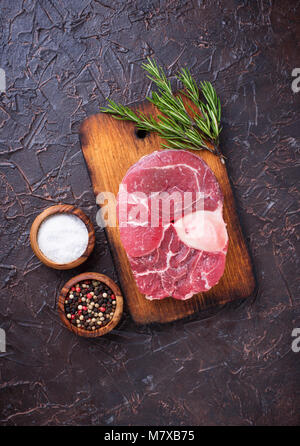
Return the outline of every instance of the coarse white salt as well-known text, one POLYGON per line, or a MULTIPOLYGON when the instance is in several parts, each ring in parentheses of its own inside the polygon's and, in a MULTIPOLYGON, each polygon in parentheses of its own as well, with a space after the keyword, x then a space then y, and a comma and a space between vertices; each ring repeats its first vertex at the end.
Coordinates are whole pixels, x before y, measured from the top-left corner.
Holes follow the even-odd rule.
POLYGON ((37 239, 39 247, 42 252, 47 258, 56 263, 63 264, 71 262, 79 258, 85 251, 87 247, 89 238, 87 228, 83 221, 78 217, 72 214, 55 214, 45 219, 38 230, 37 239))

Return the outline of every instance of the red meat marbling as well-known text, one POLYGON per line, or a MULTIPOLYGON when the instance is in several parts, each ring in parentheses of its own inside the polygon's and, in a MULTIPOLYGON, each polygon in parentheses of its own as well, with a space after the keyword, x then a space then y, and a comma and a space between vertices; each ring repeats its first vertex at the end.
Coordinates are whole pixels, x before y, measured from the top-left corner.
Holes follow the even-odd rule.
POLYGON ((218 282, 224 272, 228 241, 226 226, 222 218, 223 196, 216 178, 205 162, 199 157, 187 151, 179 150, 161 150, 142 158, 128 170, 120 186, 117 209, 119 221, 120 237, 127 253, 138 288, 149 299, 162 299, 169 296, 182 300, 187 299, 199 292, 207 291, 218 282), (175 202, 170 199, 170 194, 178 198, 175 202))

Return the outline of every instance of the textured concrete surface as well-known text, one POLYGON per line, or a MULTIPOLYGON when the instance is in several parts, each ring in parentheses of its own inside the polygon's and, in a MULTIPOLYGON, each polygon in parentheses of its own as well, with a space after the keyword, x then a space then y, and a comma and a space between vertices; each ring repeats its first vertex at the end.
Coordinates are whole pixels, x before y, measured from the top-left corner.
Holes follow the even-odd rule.
MULTIPOLYGON (((296 424, 300 422, 300 355, 291 350, 293 328, 300 327, 299 260, 296 250, 299 234, 299 141, 300 95, 292 92, 292 69, 300 65, 300 1, 134 0, 64 0, 56 1, 2 0, 0 4, 0 66, 7 74, 7 92, 0 95, 0 263, 1 285, 0 327, 7 331, 7 353, 0 353, 0 421, 2 425, 72 424, 135 425, 227 425, 296 424), (78 138, 79 125, 86 116, 97 112, 107 96, 127 104, 144 99, 150 87, 139 65, 149 54, 166 66, 171 81, 176 85, 174 74, 180 66, 188 66, 198 81, 208 79, 214 83, 223 103, 223 131, 221 143, 232 182, 243 228, 253 257, 258 285, 257 294, 243 302, 196 315, 191 319, 164 326, 136 326, 127 313, 116 331, 100 340, 78 339, 62 326, 56 311, 58 290, 75 271, 58 272, 41 265, 32 253, 29 243, 30 225, 37 214, 49 205, 62 202, 78 205, 95 221, 96 206, 78 138)), ((98 228, 96 249, 89 262, 77 270, 100 271, 116 278, 105 234, 98 228)))

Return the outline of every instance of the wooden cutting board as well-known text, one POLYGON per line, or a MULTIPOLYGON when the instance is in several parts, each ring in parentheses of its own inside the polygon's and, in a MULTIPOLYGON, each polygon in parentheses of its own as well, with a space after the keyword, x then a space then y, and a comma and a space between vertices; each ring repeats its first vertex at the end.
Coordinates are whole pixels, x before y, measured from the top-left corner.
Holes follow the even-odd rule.
MULTIPOLYGON (((163 323, 182 318, 212 306, 225 303, 250 296, 256 286, 251 262, 236 211, 234 199, 226 168, 216 156, 207 151, 202 151, 198 153, 215 173, 224 195, 224 219, 227 224, 229 243, 225 272, 219 283, 206 293, 201 293, 185 301, 178 301, 170 297, 159 301, 148 301, 139 291, 136 285, 126 253, 120 240, 118 227, 107 227, 106 230, 120 282, 130 313, 135 321, 142 324, 157 322, 163 323)), ((82 149, 89 171, 96 197, 100 192, 109 191, 116 195, 123 177, 131 165, 138 161, 141 157, 159 149, 161 139, 155 134, 147 134, 144 138, 136 130, 134 124, 117 120, 109 115, 101 113, 88 118, 81 124, 80 135, 82 149)), ((151 103, 146 102, 135 108, 146 113, 155 114, 155 110, 151 103)))

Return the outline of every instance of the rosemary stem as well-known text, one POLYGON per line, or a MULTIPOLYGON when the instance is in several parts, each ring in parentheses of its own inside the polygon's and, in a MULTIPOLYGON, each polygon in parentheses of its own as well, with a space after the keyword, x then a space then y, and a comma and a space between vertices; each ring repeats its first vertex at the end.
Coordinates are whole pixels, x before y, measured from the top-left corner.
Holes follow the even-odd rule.
POLYGON ((162 143, 162 147, 166 147, 178 149, 184 149, 201 150, 206 149, 218 156, 223 164, 225 161, 219 147, 221 108, 220 101, 211 83, 206 81, 200 83, 200 90, 188 70, 183 68, 177 77, 182 83, 184 87, 184 95, 197 107, 198 111, 191 115, 187 110, 194 112, 194 109, 189 105, 184 104, 181 95, 175 95, 172 91, 171 85, 162 67, 158 66, 156 62, 149 57, 146 63, 142 63, 142 68, 148 73, 148 77, 157 85, 158 91, 152 93, 152 98, 147 98, 160 112, 156 119, 152 115, 147 116, 142 113, 136 113, 128 107, 118 104, 109 99, 109 106, 100 108, 102 112, 109 113, 113 115, 116 119, 133 121, 140 129, 157 132, 160 137, 167 141, 168 145, 162 143), (204 102, 200 99, 200 92, 203 94, 204 102))

